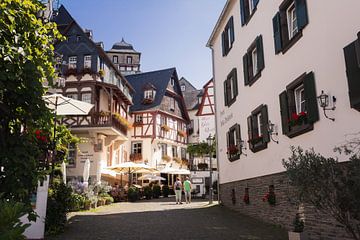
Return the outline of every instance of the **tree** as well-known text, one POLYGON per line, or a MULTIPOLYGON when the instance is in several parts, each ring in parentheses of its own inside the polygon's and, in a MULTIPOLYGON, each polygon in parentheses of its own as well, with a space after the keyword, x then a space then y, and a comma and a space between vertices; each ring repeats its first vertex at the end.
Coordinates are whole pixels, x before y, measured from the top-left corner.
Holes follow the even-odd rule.
POLYGON ((314 151, 313 149, 305 151, 299 147, 297 148, 292 147, 292 156, 287 160, 283 160, 283 165, 287 170, 287 174, 293 186, 294 186, 300 202, 310 203, 322 212, 330 214, 334 219, 344 226, 346 231, 356 240, 360 240, 360 206, 359 202, 360 196, 360 159, 359 155, 353 153, 350 149, 355 149, 346 144, 336 149, 341 152, 341 150, 348 149, 347 153, 350 154, 349 162, 345 163, 339 163, 335 158, 327 158, 314 151))
MULTIPOLYGON (((28 213, 32 213, 30 202, 30 195, 36 189, 37 183, 45 174, 43 161, 50 143, 50 136, 52 124, 52 116, 42 99, 45 90, 42 84, 46 80, 51 85, 55 76, 53 44, 56 40, 61 38, 55 24, 50 22, 46 23, 36 17, 37 13, 45 7, 37 0, 1 0, 0 5, 0 115, 0 193, 3 193, 2 198, 24 203, 27 207, 28 213)), ((30 219, 34 220, 34 215, 30 214, 30 219)))

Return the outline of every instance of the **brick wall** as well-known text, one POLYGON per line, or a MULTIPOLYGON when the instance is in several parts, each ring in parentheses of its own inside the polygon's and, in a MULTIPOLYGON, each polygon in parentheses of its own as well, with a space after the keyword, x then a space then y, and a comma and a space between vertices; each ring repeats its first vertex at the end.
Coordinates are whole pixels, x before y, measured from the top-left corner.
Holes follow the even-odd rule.
MULTIPOLYGON (((245 214, 276 225, 280 225, 289 230, 293 228, 292 223, 295 216, 299 209, 299 205, 296 203, 293 188, 289 185, 287 176, 283 173, 279 173, 235 182, 220 184, 220 196, 222 204, 227 207, 245 214), (272 206, 267 201, 263 202, 263 198, 268 191, 270 184, 274 186, 276 198, 276 204, 272 206), (250 204, 246 204, 243 200, 245 188, 249 189, 250 204)), ((305 219, 305 230, 308 234, 310 240, 351 240, 348 234, 344 231, 343 227, 339 224, 331 217, 326 214, 318 212, 311 206, 305 205, 301 209, 305 219)))

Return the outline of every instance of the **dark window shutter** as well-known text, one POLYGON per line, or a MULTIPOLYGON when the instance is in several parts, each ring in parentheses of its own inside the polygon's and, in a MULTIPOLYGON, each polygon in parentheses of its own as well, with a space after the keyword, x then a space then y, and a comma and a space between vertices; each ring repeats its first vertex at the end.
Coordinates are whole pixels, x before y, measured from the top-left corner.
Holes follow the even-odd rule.
POLYGON ((268 130, 268 112, 267 105, 263 105, 261 109, 262 124, 262 128, 261 130, 264 142, 269 142, 270 140, 270 138, 268 130))
POLYGON ((230 42, 232 46, 232 42, 233 44, 235 38, 234 31, 234 26, 233 15, 229 20, 228 31, 230 31, 230 42))
POLYGON ((237 146, 241 155, 242 152, 241 143, 240 144, 241 140, 241 135, 240 126, 238 123, 235 128, 236 134, 235 133, 236 137, 236 140, 237 146))
POLYGON ((225 39, 225 33, 227 32, 223 31, 222 36, 222 56, 225 56, 226 54, 225 39))
POLYGON ((359 68, 360 68, 360 33, 359 31, 357 35, 358 37, 358 38, 355 42, 355 47, 357 59, 357 63, 359 68))
POLYGON ((245 13, 245 0, 240 0, 240 7, 241 21, 241 25, 244 26, 246 22, 245 13))
POLYGON ((238 94, 238 87, 237 74, 237 70, 235 67, 232 71, 232 75, 233 87, 234 88, 233 91, 233 97, 235 98, 238 94))
POLYGON ((355 43, 353 43, 344 48, 345 61, 346 67, 346 71, 347 79, 349 90, 350 106, 355 109, 359 111, 360 111, 360 68, 358 63, 357 60, 356 48, 355 43))
POLYGON ((319 120, 319 115, 317 99, 317 95, 316 91, 314 75, 313 72, 309 72, 311 73, 307 74, 304 80, 304 89, 306 104, 307 113, 308 117, 308 122, 313 123, 319 120))
POLYGON ((259 0, 253 0, 254 7, 256 8, 259 2, 259 0))
POLYGON ((289 126, 288 122, 289 118, 288 103, 288 98, 287 93, 288 92, 284 91, 279 95, 280 105, 281 114, 282 128, 282 133, 285 135, 287 135, 289 131, 289 126))
MULTIPOLYGON (((253 132, 252 119, 252 115, 251 115, 247 118, 248 132, 248 140, 249 140, 253 139, 253 132)), ((251 141, 249 141, 249 148, 251 149, 253 148, 253 144, 252 146, 251 141)))
POLYGON ((258 71, 260 71, 265 68, 264 63, 264 55, 263 46, 262 35, 261 35, 259 36, 258 36, 256 40, 257 56, 258 71))
POLYGON ((230 133, 228 132, 226 133, 226 137, 227 149, 228 149, 230 145, 230 133))
POLYGON ((228 88, 227 84, 228 86, 227 82, 229 81, 225 80, 224 83, 224 87, 223 85, 224 89, 224 98, 225 106, 228 106, 228 95, 227 88, 228 88))
POLYGON ((298 29, 300 30, 304 28, 308 23, 308 15, 307 11, 306 0, 295 0, 295 6, 297 18, 298 29))
POLYGON ((258 120, 256 115, 252 115, 252 133, 253 138, 257 138, 260 134, 258 127, 258 120))
POLYGON ((244 82, 245 86, 248 85, 249 85, 249 70, 248 72, 249 64, 249 57, 247 53, 243 56, 243 68, 244 78, 244 82))
POLYGON ((282 49, 282 45, 281 28, 280 17, 280 13, 278 12, 273 18, 272 20, 273 24, 274 43, 275 49, 275 53, 278 54, 282 49))

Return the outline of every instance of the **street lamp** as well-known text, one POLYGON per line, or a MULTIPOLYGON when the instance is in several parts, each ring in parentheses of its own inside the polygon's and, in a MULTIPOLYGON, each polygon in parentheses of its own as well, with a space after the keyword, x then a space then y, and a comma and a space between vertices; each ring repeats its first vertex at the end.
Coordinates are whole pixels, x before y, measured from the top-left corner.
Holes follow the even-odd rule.
POLYGON ((213 202, 213 191, 212 174, 212 148, 214 140, 214 137, 211 136, 211 133, 207 139, 208 145, 210 149, 209 155, 210 161, 210 175, 209 180, 210 184, 209 189, 209 204, 212 204, 213 202))

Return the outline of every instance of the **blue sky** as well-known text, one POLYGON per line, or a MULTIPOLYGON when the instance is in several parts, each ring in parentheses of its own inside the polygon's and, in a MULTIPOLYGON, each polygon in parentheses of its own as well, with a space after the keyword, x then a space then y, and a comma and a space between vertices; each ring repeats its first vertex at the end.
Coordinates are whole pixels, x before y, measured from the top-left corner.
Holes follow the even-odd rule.
POLYGON ((210 49, 205 46, 208 39, 226 1, 227 0, 101 0, 60 0, 60 4, 63 4, 80 25, 84 28, 93 29, 94 41, 103 41, 105 45, 105 50, 110 49, 113 44, 120 41, 123 36, 125 41, 132 44, 136 50, 142 52, 141 59, 141 70, 144 72, 172 67, 176 67, 178 72, 179 78, 183 76, 191 82, 198 88, 202 87, 212 76, 211 55, 210 49))

